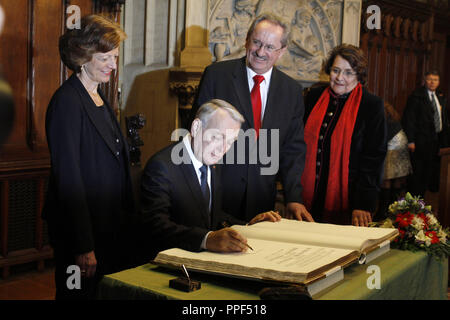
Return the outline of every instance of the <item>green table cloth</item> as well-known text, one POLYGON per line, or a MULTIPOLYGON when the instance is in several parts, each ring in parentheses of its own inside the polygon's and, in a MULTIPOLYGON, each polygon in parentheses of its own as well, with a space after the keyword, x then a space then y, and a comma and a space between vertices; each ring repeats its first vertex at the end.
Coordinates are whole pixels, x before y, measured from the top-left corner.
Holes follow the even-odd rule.
MULTIPOLYGON (((448 265, 448 260, 438 261, 423 252, 413 252, 398 250, 390 250, 389 252, 367 264, 355 264, 348 267, 344 270, 344 279, 314 296, 313 299, 328 300, 413 299, 447 299, 448 265), (379 270, 379 280, 380 288, 369 289, 376 282, 372 281, 376 273, 368 272, 374 269, 379 270)), ((202 282, 200 290, 187 293, 169 287, 169 280, 183 276, 181 271, 167 269, 150 264, 146 264, 141 266, 105 276, 99 285, 98 298, 103 299, 166 299, 199 300, 250 300, 259 299, 258 292, 265 287, 274 286, 263 282, 224 277, 215 275, 195 273, 191 274, 191 278, 202 282)))

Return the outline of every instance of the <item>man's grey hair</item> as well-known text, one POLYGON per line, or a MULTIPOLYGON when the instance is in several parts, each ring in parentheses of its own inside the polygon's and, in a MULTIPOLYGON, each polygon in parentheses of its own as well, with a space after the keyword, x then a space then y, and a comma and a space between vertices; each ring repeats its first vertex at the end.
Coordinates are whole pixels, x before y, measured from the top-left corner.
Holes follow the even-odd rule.
POLYGON ((223 100, 219 99, 212 99, 201 106, 198 110, 196 114, 196 118, 200 119, 202 123, 203 127, 206 127, 209 121, 214 114, 219 110, 224 110, 230 115, 232 119, 240 123, 241 124, 245 121, 243 117, 239 111, 235 107, 229 103, 223 100))
POLYGON ((255 19, 252 23, 249 29, 246 37, 246 41, 248 42, 253 33, 255 28, 256 28, 256 25, 263 21, 267 21, 275 25, 280 26, 283 30, 283 34, 281 40, 280 40, 282 47, 286 47, 288 43, 290 29, 289 31, 289 25, 286 23, 279 17, 271 13, 264 13, 255 18, 255 19))

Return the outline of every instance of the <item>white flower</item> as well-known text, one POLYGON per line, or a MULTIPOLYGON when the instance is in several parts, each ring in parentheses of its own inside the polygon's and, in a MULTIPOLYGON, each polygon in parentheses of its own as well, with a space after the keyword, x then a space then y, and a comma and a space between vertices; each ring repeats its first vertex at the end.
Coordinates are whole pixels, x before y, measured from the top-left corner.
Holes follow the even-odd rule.
POLYGON ((431 245, 431 239, 426 236, 423 231, 424 230, 420 230, 415 236, 415 239, 421 242, 423 242, 425 243, 427 247, 431 245))
POLYGON ((438 224, 438 222, 436 218, 433 214, 429 213, 427 214, 426 215, 427 219, 430 226, 432 226, 438 224))
POLYGON ((416 230, 422 230, 424 226, 424 222, 423 219, 417 216, 416 216, 412 219, 411 224, 416 230))
POLYGON ((441 243, 446 243, 447 239, 447 235, 442 228, 442 226, 437 233, 437 235, 441 243))
POLYGON ((395 228, 391 219, 387 218, 389 219, 386 219, 380 227, 383 228, 395 228))

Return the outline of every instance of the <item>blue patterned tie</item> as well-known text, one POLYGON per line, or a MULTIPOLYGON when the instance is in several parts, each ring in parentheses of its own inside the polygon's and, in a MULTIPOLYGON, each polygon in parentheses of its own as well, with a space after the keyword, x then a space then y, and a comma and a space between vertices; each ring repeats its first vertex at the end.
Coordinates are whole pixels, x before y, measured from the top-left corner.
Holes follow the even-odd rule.
POLYGON ((438 132, 438 134, 441 130, 440 125, 440 117, 438 109, 438 106, 436 102, 434 92, 432 92, 431 95, 431 102, 433 106, 434 110, 434 121, 436 132, 438 132))
POLYGON ((200 167, 201 177, 201 189, 205 200, 206 206, 208 209, 209 212, 210 195, 210 191, 207 180, 207 171, 208 167, 206 165, 202 165, 204 166, 200 167))

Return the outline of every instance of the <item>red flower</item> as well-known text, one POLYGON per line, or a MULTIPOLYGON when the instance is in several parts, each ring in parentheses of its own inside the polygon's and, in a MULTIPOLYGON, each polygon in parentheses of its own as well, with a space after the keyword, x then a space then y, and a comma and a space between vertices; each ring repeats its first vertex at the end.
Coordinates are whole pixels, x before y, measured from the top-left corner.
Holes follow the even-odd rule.
POLYGON ((427 230, 429 226, 428 224, 428 220, 425 214, 423 213, 419 213, 418 216, 419 217, 423 220, 424 224, 424 225, 423 229, 427 230))
POLYGON ((435 231, 429 231, 425 232, 426 237, 430 238, 431 240, 431 244, 434 244, 439 243, 439 239, 435 231))
POLYGON ((409 212, 405 212, 407 213, 399 214, 398 214, 396 219, 395 222, 399 224, 397 225, 401 228, 405 228, 407 227, 411 224, 412 218, 413 220, 414 215, 409 212))
MULTIPOLYGON (((405 235, 406 232, 403 230, 399 229, 399 238, 403 239, 405 235)), ((398 239, 397 237, 396 240, 398 239)))

